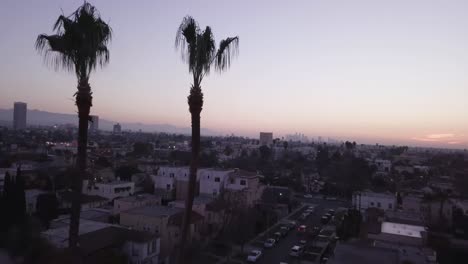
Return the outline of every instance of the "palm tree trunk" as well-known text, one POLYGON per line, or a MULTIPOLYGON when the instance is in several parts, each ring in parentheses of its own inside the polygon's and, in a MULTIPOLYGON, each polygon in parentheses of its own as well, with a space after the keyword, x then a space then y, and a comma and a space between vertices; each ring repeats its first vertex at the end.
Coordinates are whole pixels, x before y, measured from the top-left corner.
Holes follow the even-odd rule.
POLYGON ((76 98, 76 103, 78 110, 79 121, 78 134, 78 147, 75 173, 73 173, 72 185, 73 189, 73 195, 70 220, 69 239, 69 248, 75 248, 78 246, 79 226, 81 207, 81 198, 83 182, 83 178, 86 177, 87 156, 88 126, 90 110, 92 103, 92 95, 90 86, 86 79, 79 81, 78 88, 78 92, 75 94, 76 98))
POLYGON ((200 147, 200 115, 203 104, 203 94, 199 85, 196 84, 191 87, 190 94, 188 98, 189 109, 191 114, 192 130, 192 143, 191 141, 192 154, 190 166, 190 171, 188 187, 188 193, 186 199, 185 210, 183 219, 181 236, 179 245, 180 249, 180 253, 178 257, 178 264, 187 264, 184 260, 185 252, 190 224, 192 208, 196 189, 196 179, 199 159, 200 147))

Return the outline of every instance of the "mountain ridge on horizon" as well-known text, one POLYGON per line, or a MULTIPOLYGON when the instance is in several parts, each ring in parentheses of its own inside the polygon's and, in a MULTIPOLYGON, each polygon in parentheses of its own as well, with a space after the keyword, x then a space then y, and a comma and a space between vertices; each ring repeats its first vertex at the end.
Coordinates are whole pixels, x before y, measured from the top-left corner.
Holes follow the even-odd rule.
MULTIPOLYGON (((140 122, 118 122, 101 118, 99 118, 99 129, 102 130, 112 131, 114 124, 119 123, 121 124, 123 130, 131 130, 136 131, 141 130, 145 132, 158 132, 182 134, 191 134, 191 127, 180 127, 169 124, 147 124, 140 122)), ((32 125, 43 125, 50 126, 58 124, 78 124, 78 118, 77 114, 58 113, 34 109, 28 110, 27 111, 27 124, 32 125)), ((4 109, 0 108, 0 122, 6 124, 12 124, 13 116, 13 109, 4 109)), ((200 132, 205 135, 212 136, 222 135, 220 133, 203 127, 200 132)))

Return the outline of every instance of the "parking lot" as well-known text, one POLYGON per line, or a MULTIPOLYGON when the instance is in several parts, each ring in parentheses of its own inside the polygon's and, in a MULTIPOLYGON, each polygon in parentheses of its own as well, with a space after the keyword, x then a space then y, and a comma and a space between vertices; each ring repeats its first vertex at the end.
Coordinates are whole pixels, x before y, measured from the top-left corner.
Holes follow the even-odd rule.
MULTIPOLYGON (((280 262, 291 263, 298 263, 301 258, 289 256, 291 248, 296 245, 300 245, 299 241, 305 239, 307 243, 306 247, 309 252, 319 248, 315 245, 320 244, 320 238, 318 238, 314 241, 301 232, 297 232, 297 227, 290 230, 285 236, 281 237, 277 243, 271 248, 264 248, 263 242, 270 237, 274 237, 274 233, 279 232, 279 226, 276 226, 263 236, 259 236, 250 246, 261 249, 263 254, 256 263, 265 264, 279 264, 280 262)), ((316 226, 322 227, 321 220, 322 216, 330 209, 336 210, 340 207, 349 207, 349 202, 327 200, 316 198, 306 199, 304 198, 300 200, 304 205, 298 212, 290 216, 286 221, 296 221, 298 225, 306 225, 308 229, 316 226), (301 220, 301 215, 309 206, 314 206, 314 212, 309 215, 305 220, 301 220)))

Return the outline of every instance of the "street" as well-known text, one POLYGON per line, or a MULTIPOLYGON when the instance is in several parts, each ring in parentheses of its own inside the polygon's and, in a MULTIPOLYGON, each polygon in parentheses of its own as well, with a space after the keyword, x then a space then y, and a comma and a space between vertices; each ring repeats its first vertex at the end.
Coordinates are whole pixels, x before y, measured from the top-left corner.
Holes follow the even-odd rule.
MULTIPOLYGON (((289 264, 294 263, 298 263, 298 258, 293 257, 289 256, 289 252, 294 245, 299 245, 299 240, 302 240, 301 236, 298 236, 297 228, 294 228, 284 237, 278 241, 276 245, 273 248, 267 249, 262 248, 263 252, 263 256, 259 260, 257 263, 262 264, 279 264, 280 262, 284 262, 289 264)), ((314 226, 321 226, 320 220, 323 215, 330 209, 336 209, 340 207, 349 207, 349 202, 337 201, 332 201, 314 198, 309 199, 301 198, 301 202, 305 205, 314 205, 315 207, 314 213, 313 213, 304 221, 297 221, 299 225, 303 224, 307 226, 307 228, 311 228, 314 226)))

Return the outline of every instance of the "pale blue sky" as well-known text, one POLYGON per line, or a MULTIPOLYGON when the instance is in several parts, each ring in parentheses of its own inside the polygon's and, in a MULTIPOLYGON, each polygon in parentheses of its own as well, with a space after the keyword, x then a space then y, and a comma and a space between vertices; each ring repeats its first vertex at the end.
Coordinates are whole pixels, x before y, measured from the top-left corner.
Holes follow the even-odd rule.
MULTIPOLYGON (((185 15, 191 14, 202 27, 210 24, 218 41, 229 36, 240 35, 239 55, 228 72, 221 74, 213 73, 201 83, 205 93, 205 105, 202 114, 202 126, 226 133, 256 136, 259 131, 272 131, 277 135, 298 132, 311 136, 330 136, 367 142, 467 146, 468 130, 468 1, 441 1, 419 0, 409 1, 349 0, 263 1, 121 1, 95 0, 90 2, 98 8, 103 19, 109 22, 114 31, 110 65, 92 75, 91 82, 94 94, 93 114, 116 121, 138 121, 148 123, 168 123, 180 126, 190 126, 190 121, 186 99, 191 79, 186 66, 174 48, 174 40, 177 27, 185 15)), ((68 113, 76 112, 72 96, 76 88, 75 75, 46 67, 34 48, 35 37, 40 33, 51 34, 54 21, 62 11, 68 15, 80 5, 83 1, 57 0, 3 0, 0 5, 1 58, 0 71, 0 108, 11 108, 13 101, 27 101, 29 108, 68 113)))

